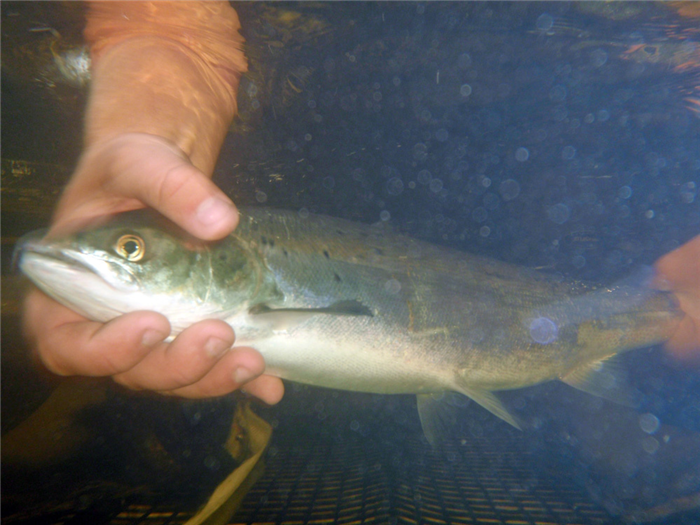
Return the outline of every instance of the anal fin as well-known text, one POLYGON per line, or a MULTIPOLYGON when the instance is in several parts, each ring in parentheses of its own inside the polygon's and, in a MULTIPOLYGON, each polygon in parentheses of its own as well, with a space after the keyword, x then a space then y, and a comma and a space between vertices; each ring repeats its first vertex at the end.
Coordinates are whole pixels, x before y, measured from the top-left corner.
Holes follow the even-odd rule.
POLYGON ((565 383, 577 389, 622 405, 633 407, 639 406, 640 393, 629 386, 623 369, 616 358, 611 357, 581 366, 560 378, 565 383))
POLYGON ((435 448, 439 442, 444 440, 450 427, 456 423, 456 416, 454 407, 450 406, 445 398, 445 392, 439 393, 417 395, 417 406, 422 428, 425 436, 431 447, 435 448))

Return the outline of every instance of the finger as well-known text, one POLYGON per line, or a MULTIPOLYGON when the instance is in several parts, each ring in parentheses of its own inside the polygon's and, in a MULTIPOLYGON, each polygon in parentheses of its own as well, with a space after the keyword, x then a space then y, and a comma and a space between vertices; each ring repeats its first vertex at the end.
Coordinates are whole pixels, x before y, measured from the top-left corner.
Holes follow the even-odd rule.
POLYGON ((677 330, 671 339, 665 343, 665 347, 673 356, 682 361, 687 362, 700 362, 700 326, 689 317, 685 317, 681 322, 677 330))
POLYGON ((284 385, 280 378, 267 375, 263 375, 246 384, 243 390, 253 395, 269 405, 277 404, 282 398, 284 394, 284 385))
POLYGON ((127 195, 154 208, 197 237, 207 240, 219 239, 229 234, 238 223, 238 213, 233 203, 209 178, 191 164, 176 147, 161 139, 153 137, 150 142, 141 145, 138 153, 119 160, 110 166, 111 174, 109 190, 118 194, 127 195))
POLYGON ((114 377, 116 382, 133 389, 144 389, 162 391, 168 391, 184 387, 196 383, 206 376, 216 364, 230 349, 234 341, 234 332, 228 324, 218 320, 207 320, 195 324, 185 330, 170 343, 162 343, 135 366, 127 371, 114 377))
POLYGON ((257 377, 264 372, 264 362, 261 355, 255 350, 245 347, 237 347, 221 359, 212 370, 197 383, 173 391, 169 393, 183 397, 196 398, 221 396, 243 387, 247 390, 252 387, 256 396, 271 404, 278 402, 281 398, 284 390, 281 380, 268 376, 257 377))
POLYGON ((24 329, 29 339, 35 343, 36 352, 50 371, 62 375, 109 376, 127 371, 138 363, 157 345, 169 335, 170 325, 165 317, 154 312, 134 312, 119 317, 105 324, 90 321, 36 290, 32 290, 25 301, 24 329))
POLYGON ((693 239, 674 251, 669 253, 663 257, 655 264, 659 275, 657 282, 663 288, 670 288, 676 291, 689 291, 700 297, 700 235, 693 239))

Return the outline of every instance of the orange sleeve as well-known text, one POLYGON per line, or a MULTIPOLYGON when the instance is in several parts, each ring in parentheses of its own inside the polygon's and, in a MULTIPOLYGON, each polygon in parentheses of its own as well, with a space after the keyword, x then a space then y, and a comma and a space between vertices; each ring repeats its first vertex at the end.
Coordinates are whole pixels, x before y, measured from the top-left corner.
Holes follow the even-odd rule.
POLYGON ((243 50, 243 37, 239 34, 240 24, 237 14, 227 1, 156 1, 152 2, 132 1, 95 1, 90 3, 85 36, 90 47, 93 63, 98 62, 105 50, 128 39, 143 36, 156 36, 169 39, 181 45, 185 51, 219 72, 228 80, 233 76, 237 77, 248 69, 243 50))
POLYGON ((91 50, 93 78, 86 120, 86 144, 102 141, 121 133, 138 132, 154 134, 170 140, 179 146, 201 170, 211 172, 221 144, 236 110, 236 93, 240 77, 247 69, 238 15, 227 1, 91 1, 89 7, 85 37, 91 50))

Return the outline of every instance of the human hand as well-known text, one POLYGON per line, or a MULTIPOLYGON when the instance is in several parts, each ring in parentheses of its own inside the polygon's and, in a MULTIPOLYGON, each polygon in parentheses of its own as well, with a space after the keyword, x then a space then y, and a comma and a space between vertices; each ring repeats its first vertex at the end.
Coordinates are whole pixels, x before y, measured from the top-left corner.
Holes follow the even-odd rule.
MULTIPOLYGON (((208 397, 222 395, 242 387, 248 392, 271 404, 278 402, 283 394, 283 383, 277 378, 262 375, 265 363, 259 353, 249 348, 231 349, 235 336, 230 326, 219 320, 202 321, 185 330, 170 343, 163 342, 171 332, 166 317, 154 312, 132 312, 104 324, 90 321, 34 289, 25 302, 24 329, 42 361, 52 372, 63 375, 111 376, 115 381, 132 389, 146 389, 186 397, 208 397)), ((148 206, 153 207, 193 235, 206 240, 218 239, 230 233, 237 225, 238 215, 232 202, 201 172, 191 165, 184 154, 168 141, 152 135, 137 133, 127 133, 87 148, 59 203, 50 234, 79 229, 105 216, 148 206)))
POLYGON ((700 356, 700 236, 697 236, 679 248, 661 258, 656 264, 658 276, 656 283, 658 287, 671 290, 677 298, 680 308, 685 314, 675 334, 666 344, 668 350, 678 357, 685 360, 697 360, 700 356))

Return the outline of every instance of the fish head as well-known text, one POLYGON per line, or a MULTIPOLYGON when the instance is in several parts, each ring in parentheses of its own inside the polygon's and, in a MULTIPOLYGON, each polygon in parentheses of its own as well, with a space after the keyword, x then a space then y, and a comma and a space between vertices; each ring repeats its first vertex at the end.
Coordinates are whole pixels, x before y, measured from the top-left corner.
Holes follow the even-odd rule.
POLYGON ((257 287, 258 269, 249 260, 248 253, 233 237, 219 243, 206 243, 188 236, 168 222, 145 212, 132 212, 120 215, 108 224, 59 237, 30 234, 21 241, 18 250, 19 267, 43 292, 89 319, 105 322, 125 313, 142 310, 152 310, 164 315, 170 320, 173 336, 198 320, 214 318, 224 319, 246 307, 247 300, 257 287))

